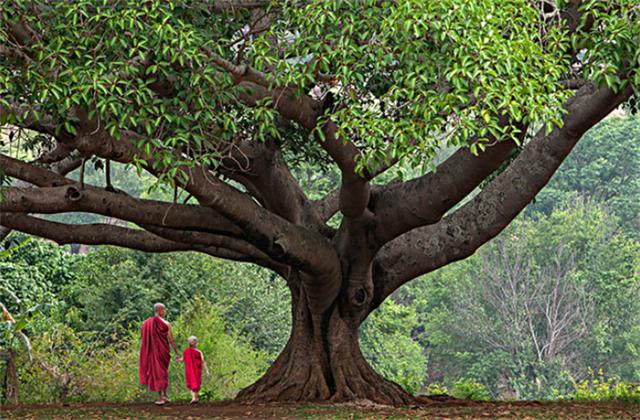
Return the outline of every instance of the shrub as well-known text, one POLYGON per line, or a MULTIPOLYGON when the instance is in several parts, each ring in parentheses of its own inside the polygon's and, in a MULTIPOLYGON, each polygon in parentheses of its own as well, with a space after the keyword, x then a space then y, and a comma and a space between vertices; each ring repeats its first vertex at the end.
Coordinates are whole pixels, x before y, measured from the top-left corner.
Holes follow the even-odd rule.
MULTIPOLYGON (((205 360, 211 373, 210 377, 203 376, 203 382, 202 391, 207 399, 218 400, 233 398, 238 391, 254 382, 268 368, 267 353, 253 349, 248 340, 236 332, 234 328, 226 325, 223 318, 221 309, 201 298, 197 298, 183 310, 183 314, 171 325, 179 350, 187 348, 187 338, 191 335, 198 336, 198 348, 203 352, 205 360)), ((170 381, 173 393, 185 399, 189 397, 189 393, 185 386, 184 371, 183 365, 179 364, 170 371, 170 381)))
POLYGON ((400 305, 390 300, 384 302, 379 309, 373 312, 364 323, 360 333, 360 341, 363 354, 377 372, 400 385, 405 390, 412 393, 417 392, 423 384, 426 373, 427 360, 418 342, 411 337, 412 330, 418 325, 414 308, 400 305))
POLYGON ((595 401, 618 400, 632 402, 640 402, 640 385, 615 380, 614 378, 606 378, 602 370, 600 370, 595 375, 593 370, 589 369, 589 378, 579 382, 572 380, 574 393, 568 397, 575 400, 590 401, 595 401))
POLYGON ((489 392, 487 388, 482 384, 473 379, 461 379, 456 381, 451 388, 451 393, 453 397, 464 399, 468 399, 478 401, 489 401, 489 392))
POLYGON ((425 393, 427 395, 449 395, 450 392, 446 385, 439 383, 432 383, 427 386, 425 393))

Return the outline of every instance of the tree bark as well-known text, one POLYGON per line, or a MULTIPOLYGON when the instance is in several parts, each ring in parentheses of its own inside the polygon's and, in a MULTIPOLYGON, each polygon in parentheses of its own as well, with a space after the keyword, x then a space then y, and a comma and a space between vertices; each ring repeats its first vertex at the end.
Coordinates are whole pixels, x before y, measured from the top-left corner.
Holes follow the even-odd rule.
POLYGON ((289 279, 292 298, 292 331, 288 342, 274 363, 259 380, 239 393, 236 399, 247 403, 278 401, 324 401, 341 402, 357 400, 369 400, 381 404, 400 405, 412 402, 415 398, 403 390, 399 385, 384 378, 376 372, 365 359, 360 349, 358 339, 358 329, 360 322, 354 322, 353 311, 345 307, 348 303, 346 299, 341 299, 321 314, 314 314, 310 307, 303 287, 299 287, 297 282, 289 279))
POLYGON ((0 353, 0 356, 3 356, 6 364, 3 385, 3 395, 5 401, 16 405, 19 401, 19 393, 17 373, 15 362, 15 356, 12 350, 8 350, 0 353))

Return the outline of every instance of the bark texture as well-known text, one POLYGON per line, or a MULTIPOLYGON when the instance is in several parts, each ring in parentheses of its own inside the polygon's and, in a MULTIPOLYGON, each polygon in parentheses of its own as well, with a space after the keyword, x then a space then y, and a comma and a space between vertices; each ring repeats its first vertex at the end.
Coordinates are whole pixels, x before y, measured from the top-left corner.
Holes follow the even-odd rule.
POLYGON ((11 350, 6 350, 0 351, 0 357, 4 358, 5 364, 5 369, 3 381, 3 396, 6 401, 13 404, 17 404, 19 401, 19 393, 17 371, 15 361, 15 353, 11 350))
POLYGON ((292 317, 293 323, 291 335, 283 351, 262 378, 239 393, 237 399, 251 403, 273 401, 312 401, 329 400, 333 402, 341 402, 365 399, 382 404, 397 405, 409 403, 414 399, 398 385, 384 378, 372 369, 361 353, 358 341, 358 325, 354 325, 354 319, 348 315, 349 311, 340 310, 340 304, 332 307, 323 314, 315 314, 310 310, 304 290, 292 285, 292 317))

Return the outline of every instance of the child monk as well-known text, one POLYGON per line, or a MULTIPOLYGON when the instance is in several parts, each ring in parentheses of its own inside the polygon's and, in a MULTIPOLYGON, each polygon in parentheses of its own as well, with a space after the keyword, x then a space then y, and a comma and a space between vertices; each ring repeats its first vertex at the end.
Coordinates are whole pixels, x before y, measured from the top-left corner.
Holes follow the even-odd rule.
POLYGON ((186 387, 190 390, 192 398, 190 403, 194 404, 198 402, 198 393, 201 388, 202 380, 202 375, 203 367, 207 375, 209 375, 208 369, 204 360, 203 353, 197 349, 198 339, 194 336, 189 336, 188 341, 189 347, 183 351, 181 361, 184 362, 185 369, 186 387))

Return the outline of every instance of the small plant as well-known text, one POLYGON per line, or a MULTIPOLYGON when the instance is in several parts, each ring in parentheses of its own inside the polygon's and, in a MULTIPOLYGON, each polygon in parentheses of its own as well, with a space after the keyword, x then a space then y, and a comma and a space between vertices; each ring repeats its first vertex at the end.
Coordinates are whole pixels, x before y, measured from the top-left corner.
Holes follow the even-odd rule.
POLYGON ((199 399, 202 401, 212 401, 216 399, 215 396, 214 392, 211 390, 202 390, 199 395, 199 399))
POLYGON ((489 401, 489 392, 487 388, 482 384, 473 379, 462 379, 455 382, 452 387, 451 390, 452 395, 457 398, 474 400, 477 401, 489 401))
POLYGON ((427 386, 425 394, 429 395, 449 395, 449 390, 444 384, 440 383, 432 383, 427 386))
POLYGON ((588 372, 590 377, 580 382, 571 379, 574 388, 574 392, 571 398, 575 400, 590 401, 597 401, 618 400, 632 402, 640 402, 640 385, 627 383, 622 381, 618 381, 613 378, 606 378, 602 370, 598 370, 597 374, 590 368, 588 372))

